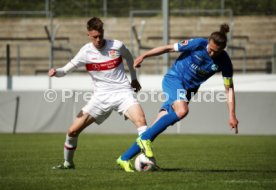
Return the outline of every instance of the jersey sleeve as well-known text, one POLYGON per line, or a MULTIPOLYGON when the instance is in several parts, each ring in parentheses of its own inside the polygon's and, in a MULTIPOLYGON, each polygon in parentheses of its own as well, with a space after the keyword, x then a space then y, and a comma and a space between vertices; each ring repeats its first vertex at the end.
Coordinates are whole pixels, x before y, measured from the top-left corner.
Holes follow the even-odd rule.
POLYGON ((207 46, 208 41, 206 39, 202 38, 194 38, 196 39, 183 40, 179 42, 174 44, 174 50, 178 52, 192 51, 195 50, 199 47, 203 46, 207 46))
POLYGON ((85 46, 81 48, 79 52, 75 55, 73 59, 70 60, 72 61, 70 61, 63 67, 56 69, 56 75, 54 76, 58 77, 62 77, 66 75, 66 74, 71 72, 75 70, 79 67, 85 65, 85 57, 84 48, 85 46))
POLYGON ((222 75, 225 87, 226 86, 232 86, 233 82, 233 78, 232 80, 233 74, 233 66, 230 58, 226 52, 224 52, 222 57, 221 60, 221 67, 222 75))
POLYGON ((130 75, 132 80, 137 79, 136 72, 133 67, 133 63, 134 63, 132 55, 127 47, 123 44, 122 44, 119 50, 121 55, 122 55, 122 56, 126 61, 129 69, 130 75))
POLYGON ((54 76, 58 77, 62 77, 66 75, 66 74, 71 72, 77 69, 77 67, 70 62, 68 63, 67 63, 64 67, 56 69, 56 75, 54 76))
POLYGON ((87 58, 86 60, 85 48, 83 48, 85 47, 81 48, 77 54, 75 55, 73 59, 71 59, 70 63, 71 63, 77 68, 85 65, 86 63, 87 58))

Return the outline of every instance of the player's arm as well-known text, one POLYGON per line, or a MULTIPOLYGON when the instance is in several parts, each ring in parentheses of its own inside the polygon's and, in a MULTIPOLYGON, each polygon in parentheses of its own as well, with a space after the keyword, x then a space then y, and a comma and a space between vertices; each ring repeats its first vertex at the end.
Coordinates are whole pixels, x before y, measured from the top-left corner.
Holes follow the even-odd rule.
POLYGON ((156 56, 166 53, 171 52, 179 52, 192 51, 199 47, 200 46, 202 46, 206 40, 205 40, 202 38, 199 38, 195 39, 183 40, 177 43, 172 44, 163 46, 157 47, 146 52, 135 59, 134 63, 134 67, 137 68, 141 66, 141 64, 145 58, 149 57, 156 56))
POLYGON ((51 68, 48 72, 48 76, 53 77, 53 76, 58 77, 62 77, 69 73, 74 71, 75 70, 79 67, 84 66, 86 61, 85 58, 85 49, 83 48, 81 48, 79 52, 76 54, 74 58, 63 67, 57 69, 53 68, 51 68))
POLYGON ((136 89, 133 91, 137 92, 141 90, 141 86, 138 80, 137 79, 136 71, 135 70, 133 66, 134 62, 133 61, 133 57, 128 49, 123 45, 122 46, 120 49, 120 52, 123 57, 126 61, 127 62, 127 66, 128 66, 131 78, 131 84, 132 88, 136 89))
POLYGON ((149 57, 156 56, 166 53, 170 52, 174 52, 175 51, 174 48, 174 44, 169 44, 171 45, 166 45, 154 48, 137 57, 134 62, 134 67, 137 68, 141 66, 141 64, 145 58, 149 57))
POLYGON ((235 129, 235 133, 238 134, 238 121, 236 116, 235 105, 235 94, 234 85, 232 79, 232 77, 223 77, 224 81, 225 90, 227 95, 227 100, 229 115, 229 126, 233 129, 235 129))
POLYGON ((63 67, 57 69, 53 68, 51 68, 48 72, 48 76, 53 77, 53 76, 58 77, 62 77, 66 75, 68 73, 73 71, 77 69, 77 67, 71 62, 68 63, 63 67))

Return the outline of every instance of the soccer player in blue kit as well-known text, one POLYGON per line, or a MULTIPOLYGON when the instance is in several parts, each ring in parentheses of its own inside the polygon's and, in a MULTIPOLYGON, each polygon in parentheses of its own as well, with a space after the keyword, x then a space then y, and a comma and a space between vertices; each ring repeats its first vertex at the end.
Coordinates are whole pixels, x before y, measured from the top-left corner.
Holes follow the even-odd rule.
POLYGON ((124 154, 117 159, 117 162, 123 169, 131 167, 130 159, 137 155, 142 150, 148 158, 153 158, 152 141, 169 126, 182 119, 187 115, 189 110, 188 103, 192 96, 196 93, 200 86, 200 85, 217 72, 222 72, 223 79, 226 92, 229 115, 229 126, 234 129, 236 134, 238 133, 238 122, 235 111, 235 96, 234 87, 232 79, 233 73, 233 69, 231 61, 227 53, 224 49, 227 44, 227 32, 229 32, 229 26, 223 23, 220 27, 220 31, 213 32, 208 39, 200 38, 185 40, 175 44, 158 47, 148 51, 135 59, 134 67, 139 68, 145 58, 159 55, 170 52, 181 52, 181 55, 177 58, 172 66, 163 78, 162 87, 164 92, 169 96, 167 101, 162 106, 158 115, 155 123, 136 139, 136 141, 124 154))

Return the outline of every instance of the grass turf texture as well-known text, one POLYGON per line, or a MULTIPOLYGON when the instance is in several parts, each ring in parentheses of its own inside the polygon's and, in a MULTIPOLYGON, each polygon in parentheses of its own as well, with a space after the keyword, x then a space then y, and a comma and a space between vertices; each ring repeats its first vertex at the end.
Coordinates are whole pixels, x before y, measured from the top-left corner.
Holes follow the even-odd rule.
POLYGON ((182 189, 208 189, 213 190, 220 189, 240 189, 244 190, 248 189, 252 190, 257 189, 276 189, 276 136, 244 136, 180 135, 161 135, 154 143, 154 150, 158 164, 163 168, 163 171, 144 173, 126 173, 119 169, 115 162, 118 156, 124 152, 137 136, 131 135, 103 135, 81 134, 79 140, 78 148, 75 155, 76 170, 56 171, 51 169, 54 165, 62 163, 63 153, 64 134, 19 134, 15 135, 5 134, 0 134, 0 190, 47 189, 56 190, 67 189, 95 189, 99 190, 103 189, 122 190, 137 189, 141 190, 164 189, 169 190, 182 189))

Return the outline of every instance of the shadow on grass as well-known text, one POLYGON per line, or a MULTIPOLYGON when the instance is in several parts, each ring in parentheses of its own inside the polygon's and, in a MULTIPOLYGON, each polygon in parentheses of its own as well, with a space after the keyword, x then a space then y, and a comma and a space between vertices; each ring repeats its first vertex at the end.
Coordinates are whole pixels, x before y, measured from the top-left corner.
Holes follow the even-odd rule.
POLYGON ((253 170, 236 169, 199 169, 181 168, 161 168, 156 171, 158 172, 191 172, 210 173, 233 173, 235 172, 240 173, 244 172, 249 173, 275 173, 276 175, 276 170, 257 170, 251 169, 253 170))

